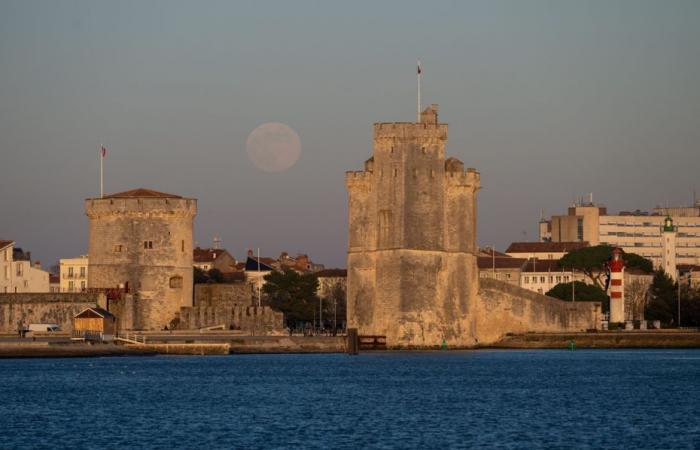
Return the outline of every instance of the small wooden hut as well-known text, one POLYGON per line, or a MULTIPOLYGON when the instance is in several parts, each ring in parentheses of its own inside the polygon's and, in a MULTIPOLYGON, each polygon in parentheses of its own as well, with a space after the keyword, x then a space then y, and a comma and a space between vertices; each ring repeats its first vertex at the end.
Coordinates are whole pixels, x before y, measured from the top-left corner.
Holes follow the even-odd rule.
POLYGON ((93 307, 85 309, 76 315, 74 317, 73 333, 74 337, 83 338, 87 340, 113 341, 116 330, 116 317, 108 311, 99 307, 93 307))

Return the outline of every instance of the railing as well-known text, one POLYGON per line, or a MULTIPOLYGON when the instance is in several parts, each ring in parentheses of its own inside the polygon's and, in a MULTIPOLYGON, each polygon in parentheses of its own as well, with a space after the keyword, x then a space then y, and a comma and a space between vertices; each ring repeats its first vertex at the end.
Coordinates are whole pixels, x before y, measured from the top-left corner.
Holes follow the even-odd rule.
POLYGON ((124 333, 119 333, 115 338, 115 340, 121 341, 132 344, 141 345, 146 345, 146 335, 140 335, 136 333, 128 332, 124 333))

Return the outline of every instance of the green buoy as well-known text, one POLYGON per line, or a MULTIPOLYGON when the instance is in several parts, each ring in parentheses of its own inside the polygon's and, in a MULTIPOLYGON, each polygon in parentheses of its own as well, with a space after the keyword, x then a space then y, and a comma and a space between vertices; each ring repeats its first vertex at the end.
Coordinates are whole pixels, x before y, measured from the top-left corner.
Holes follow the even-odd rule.
POLYGON ((442 350, 446 350, 447 348, 446 340, 444 339, 443 339, 441 347, 442 350))

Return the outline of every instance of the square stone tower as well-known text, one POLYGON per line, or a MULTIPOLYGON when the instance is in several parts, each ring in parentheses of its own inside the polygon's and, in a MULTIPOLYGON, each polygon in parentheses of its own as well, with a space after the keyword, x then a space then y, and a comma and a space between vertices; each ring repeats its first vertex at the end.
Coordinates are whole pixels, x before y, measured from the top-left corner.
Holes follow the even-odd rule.
POLYGON ((373 156, 365 162, 365 171, 346 173, 349 207, 348 277, 348 327, 358 328, 361 335, 386 335, 388 346, 436 346, 444 341, 449 345, 472 345, 478 283, 475 249, 476 225, 476 193, 480 186, 479 173, 473 169, 464 169, 463 163, 455 158, 445 159, 448 125, 438 123, 438 105, 431 105, 422 112, 420 123, 374 123, 373 156))

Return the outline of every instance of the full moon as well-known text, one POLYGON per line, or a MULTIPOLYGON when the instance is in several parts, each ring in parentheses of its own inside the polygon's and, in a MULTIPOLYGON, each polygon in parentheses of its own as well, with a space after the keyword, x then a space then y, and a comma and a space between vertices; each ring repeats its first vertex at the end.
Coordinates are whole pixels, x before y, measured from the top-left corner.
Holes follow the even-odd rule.
POLYGON ((300 155, 301 150, 300 139, 297 133, 290 127, 281 123, 270 122, 261 125, 256 128, 248 135, 246 143, 246 148, 249 158, 256 167, 266 172, 282 172, 292 167, 297 161, 300 155))

